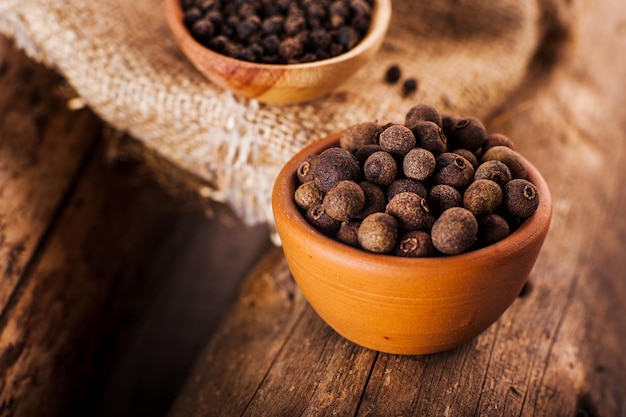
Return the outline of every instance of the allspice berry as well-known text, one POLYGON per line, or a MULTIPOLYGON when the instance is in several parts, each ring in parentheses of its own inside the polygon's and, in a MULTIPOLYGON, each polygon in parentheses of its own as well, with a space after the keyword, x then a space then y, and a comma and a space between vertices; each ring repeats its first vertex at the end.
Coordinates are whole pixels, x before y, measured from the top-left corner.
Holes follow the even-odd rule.
POLYGON ((385 193, 381 187, 367 181, 363 181, 359 184, 363 191, 365 196, 365 205, 354 217, 362 219, 375 212, 383 212, 385 209, 387 200, 385 193))
POLYGON ((515 150, 514 142, 510 138, 503 134, 497 133, 492 133, 487 135, 485 143, 483 146, 483 152, 484 152, 491 148, 495 146, 505 146, 515 150))
POLYGON ((423 198, 426 198, 428 194, 427 188, 419 181, 408 178, 401 178, 396 180, 391 184, 387 188, 387 201, 391 200, 395 196, 403 192, 412 192, 419 195, 423 198))
POLYGON ((475 153, 466 149, 462 148, 458 148, 451 151, 453 153, 455 153, 462 156, 470 162, 474 169, 475 169, 479 166, 479 162, 477 157, 475 153))
POLYGON ((368 251, 379 253, 389 253, 393 251, 396 245, 397 240, 398 224, 395 218, 389 214, 377 212, 370 215, 363 220, 358 231, 358 241, 362 248, 368 251))
POLYGON ((419 147, 411 149, 404 157, 403 162, 403 172, 406 177, 419 181, 423 181, 429 178, 435 170, 436 162, 435 156, 429 151, 419 147))
POLYGON ((459 188, 463 188, 469 185, 473 179, 474 173, 474 169, 470 162, 459 154, 446 152, 439 155, 436 159, 436 168, 433 177, 434 184, 444 184, 459 188))
POLYGON ((330 217, 326 212, 323 204, 319 204, 310 208, 306 213, 305 217, 310 224, 316 229, 322 233, 329 236, 334 236, 338 230, 341 224, 341 222, 330 217))
POLYGON ((512 178, 518 178, 525 179, 527 175, 523 157, 518 153, 509 147, 500 145, 501 146, 495 146, 487 150, 482 156, 481 161, 483 163, 490 160, 497 160, 505 164, 509 168, 512 178))
POLYGON ((317 187, 323 192, 327 192, 340 181, 347 180, 358 181, 361 176, 361 171, 358 163, 354 155, 344 149, 337 147, 332 147, 323 151, 313 160, 312 164, 313 178, 317 187))
POLYGON ((335 237, 338 241, 353 247, 360 248, 360 245, 358 241, 358 230, 360 226, 360 223, 356 221, 349 221, 347 222, 342 222, 337 233, 335 237))
POLYGON ((395 255, 406 257, 429 257, 437 255, 437 251, 432 242, 430 234, 424 231, 414 230, 416 231, 410 231, 404 234, 399 240, 394 252, 395 255))
POLYGON ((457 189, 449 185, 444 184, 440 184, 431 188, 428 194, 428 198, 427 200, 429 208, 432 214, 438 216, 449 208, 462 206, 462 196, 457 189))
POLYGON ((439 111, 435 107, 425 104, 420 103, 411 107, 405 116, 405 126, 411 129, 420 122, 425 121, 430 121, 435 123, 440 127, 442 127, 442 117, 439 111))
POLYGON ((324 195, 315 185, 314 181, 308 181, 299 186, 296 190, 294 194, 294 199, 296 203, 299 208, 306 211, 311 207, 322 203, 324 195))
POLYGON ((433 244, 437 250, 444 254, 449 255, 459 254, 469 249, 476 239, 478 228, 476 217, 469 210, 459 207, 453 207, 443 212, 434 224, 431 231, 431 235, 433 244))
POLYGON ((313 161, 317 158, 318 155, 312 154, 305 157, 301 160, 296 172, 297 177, 299 182, 302 184, 309 181, 313 180, 313 176, 312 165, 313 161))
POLYGON ((409 192, 405 192, 397 195, 390 200, 386 207, 385 212, 391 215, 397 220, 400 227, 405 230, 430 230, 434 221, 434 217, 430 214, 426 199, 423 198, 416 194, 409 192))
POLYGON ((503 197, 503 193, 501 187, 493 181, 485 179, 481 179, 471 183, 465 191, 463 197, 463 206, 478 217, 482 215, 492 213, 499 209, 502 203, 503 197))
POLYGON ((506 184, 504 188, 504 198, 506 210, 512 215, 524 219, 529 217, 534 214, 539 204, 539 198, 538 191, 534 184, 524 179, 513 179, 506 184))
POLYGON ((371 122, 363 122, 348 127, 344 130, 340 139, 340 147, 349 151, 350 152, 354 152, 366 145, 374 144, 377 136, 381 128, 377 123, 371 122))
POLYGON ((340 221, 348 221, 363 209, 365 202, 365 196, 362 188, 356 182, 349 180, 342 180, 327 192, 323 199, 323 205, 327 214, 334 219, 340 221))
POLYGON ((467 149, 471 151, 474 151, 482 147, 486 140, 487 135, 486 128, 480 120, 476 118, 471 117, 458 120, 453 126, 449 135, 450 140, 457 144, 458 147, 467 149))
POLYGON ((478 229, 477 238, 481 245, 487 246, 497 242, 509 235, 509 224, 504 218, 496 214, 488 214, 478 219, 478 229))
POLYGON ((400 125, 392 125, 381 132, 379 138, 379 144, 382 148, 384 150, 394 155, 398 155, 403 156, 416 146, 416 139, 412 131, 407 127, 400 125))
POLYGON ((484 162, 476 169, 474 177, 475 181, 479 180, 484 179, 490 180, 495 182, 502 187, 513 178, 507 166, 503 163, 497 160, 489 160, 484 162))
POLYGON ((432 121, 422 121, 414 125, 411 129, 417 141, 417 146, 418 146, 431 152, 435 156, 447 151, 447 139, 441 127, 432 121))
POLYGON ((368 144, 358 149, 354 154, 360 166, 362 167, 369 156, 375 152, 382 151, 382 148, 377 144, 368 144))
POLYGON ((363 167, 363 175, 367 181, 383 186, 387 186, 393 182, 397 178, 398 168, 395 158, 389 153, 385 151, 380 151, 374 153, 368 157, 363 167))

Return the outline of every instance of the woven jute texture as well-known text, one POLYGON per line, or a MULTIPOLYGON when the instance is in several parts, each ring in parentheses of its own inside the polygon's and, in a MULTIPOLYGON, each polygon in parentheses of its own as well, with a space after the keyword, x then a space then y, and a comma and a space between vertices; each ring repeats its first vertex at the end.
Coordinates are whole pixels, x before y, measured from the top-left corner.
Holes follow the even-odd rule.
POLYGON ((10 38, 30 56, 57 70, 104 121, 141 142, 146 151, 167 161, 168 175, 177 177, 206 199, 227 202, 246 223, 272 222, 270 199, 273 181, 282 165, 303 146, 328 134, 361 121, 402 122, 409 107, 417 103, 432 104, 444 112, 485 118, 523 81, 543 32, 542 6, 540 1, 517 1, 447 0, 435 1, 393 0, 392 22, 382 48, 375 59, 335 92, 314 102, 285 106, 274 106, 236 97, 203 78, 181 53, 165 21, 163 3, 159 0, 0 0, 0 32, 10 38), (399 84, 391 86, 383 82, 384 73, 390 64, 399 64, 405 78, 414 77, 419 80, 418 92, 406 98, 401 97, 399 84))

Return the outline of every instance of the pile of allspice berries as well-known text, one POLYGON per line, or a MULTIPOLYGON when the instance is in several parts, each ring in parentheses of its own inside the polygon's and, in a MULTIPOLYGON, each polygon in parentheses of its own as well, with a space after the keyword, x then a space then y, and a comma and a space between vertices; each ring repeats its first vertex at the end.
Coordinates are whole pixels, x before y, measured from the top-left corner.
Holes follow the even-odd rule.
POLYGON ((297 172, 298 184, 294 196, 295 202, 308 222, 321 232, 346 244, 372 252, 409 257, 428 257, 458 254, 490 245, 508 236, 526 219, 534 214, 539 204, 538 190, 527 178, 526 166, 523 158, 514 148, 513 142, 503 134, 487 132, 483 123, 478 118, 441 114, 435 107, 425 104, 416 104, 406 114, 404 124, 365 122, 351 126, 343 131, 338 146, 331 147, 317 154, 308 155, 301 160, 297 172))

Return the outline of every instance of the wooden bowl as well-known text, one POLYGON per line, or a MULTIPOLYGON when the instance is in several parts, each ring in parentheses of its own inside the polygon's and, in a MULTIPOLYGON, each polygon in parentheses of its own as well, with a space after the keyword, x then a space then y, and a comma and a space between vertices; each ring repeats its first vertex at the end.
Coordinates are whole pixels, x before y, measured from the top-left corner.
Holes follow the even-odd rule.
POLYGON ((183 12, 179 0, 165 0, 165 8, 166 18, 170 28, 184 53, 197 69, 212 82, 241 96, 257 99, 262 102, 280 104, 296 103, 313 99, 329 93, 343 83, 375 55, 382 43, 388 27, 391 15, 391 0, 376 0, 370 30, 358 45, 346 53, 329 59, 300 64, 281 65, 259 64, 235 59, 215 52, 203 46, 192 37, 183 23, 183 12))
POLYGON ((551 218, 551 197, 547 184, 534 166, 527 162, 528 178, 538 189, 540 204, 535 214, 524 222, 521 227, 506 238, 490 246, 458 255, 427 258, 408 258, 370 253, 338 242, 318 232, 303 218, 293 200, 297 179, 295 173, 301 159, 305 156, 338 145, 339 133, 304 148, 286 164, 275 181, 272 197, 272 203, 275 223, 289 268, 304 295, 316 312, 338 333, 353 342, 374 350, 396 354, 427 354, 451 349, 470 341, 497 320, 518 296, 538 256, 548 230, 551 218))

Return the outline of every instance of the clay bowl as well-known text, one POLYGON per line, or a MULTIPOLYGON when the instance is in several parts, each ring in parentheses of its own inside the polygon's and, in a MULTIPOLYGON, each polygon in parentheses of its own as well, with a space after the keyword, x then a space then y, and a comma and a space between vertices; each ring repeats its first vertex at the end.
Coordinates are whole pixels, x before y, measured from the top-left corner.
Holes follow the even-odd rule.
POLYGON ((339 133, 308 146, 296 155, 283 167, 274 184, 272 202, 275 223, 289 268, 304 295, 318 315, 338 333, 354 343, 378 351, 396 354, 427 354, 455 348, 473 339, 497 320, 519 295, 537 258, 548 230, 551 218, 551 197, 546 183, 535 167, 527 162, 528 178, 538 188, 540 204, 536 213, 508 237, 488 247, 454 256, 426 258, 408 258, 370 253, 338 242, 318 232, 303 218, 293 200, 297 179, 295 173, 301 159, 308 154, 317 153, 331 146, 338 146, 339 133))
POLYGON ((179 0, 165 0, 165 11, 168 24, 185 55, 200 72, 214 83, 239 95, 267 103, 284 104, 306 101, 322 96, 334 90, 371 59, 381 46, 386 33, 391 15, 391 0, 377 0, 375 6, 370 30, 361 42, 351 50, 341 55, 329 59, 303 64, 278 65, 258 64, 235 59, 215 52, 198 43, 189 33, 183 22, 183 12, 179 0))

